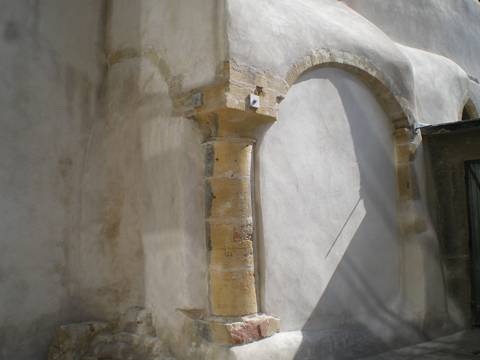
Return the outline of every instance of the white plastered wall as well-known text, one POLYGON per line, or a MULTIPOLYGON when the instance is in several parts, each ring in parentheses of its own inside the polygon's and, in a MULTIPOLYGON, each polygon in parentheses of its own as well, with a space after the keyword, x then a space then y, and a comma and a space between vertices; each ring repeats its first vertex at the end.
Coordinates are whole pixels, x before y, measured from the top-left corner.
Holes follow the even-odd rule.
POLYGON ((69 252, 70 245, 79 241, 80 178, 83 170, 86 149, 91 128, 100 121, 100 97, 103 72, 101 48, 103 43, 103 5, 101 1, 29 1, 0 1, 0 190, 0 323, 0 359, 32 360, 46 358, 46 351, 56 325, 76 319, 76 315, 71 311, 69 259, 74 255, 69 252))
POLYGON ((143 306, 152 313, 158 335, 171 344, 173 353, 179 351, 178 342, 182 340, 182 327, 185 317, 177 309, 205 309, 208 305, 206 266, 207 259, 204 229, 203 180, 204 159, 201 133, 195 122, 176 113, 173 101, 185 91, 214 82, 223 60, 223 45, 220 1, 143 1, 114 0, 111 5, 107 33, 107 59, 109 63, 107 87, 106 121, 92 136, 92 150, 89 160, 90 172, 86 175, 83 196, 85 200, 83 238, 92 248, 79 251, 93 253, 94 261, 85 261, 79 265, 95 278, 95 283, 85 281, 85 276, 79 276, 81 296, 91 302, 99 315, 113 318, 130 306, 143 306), (116 293, 120 287, 125 293, 116 293), (98 277, 99 272, 108 276, 98 277), (104 293, 97 291, 104 288, 104 293))
MULTIPOLYGON (((337 1, 228 0, 224 18, 222 1, 138 1, 116 0, 107 12, 99 1, 3 2, 0 16, 3 34, 1 52, 2 163, 2 203, 4 234, 1 245, 0 278, 2 300, 0 336, 0 355, 31 360, 39 352, 44 353, 54 324, 94 318, 113 318, 130 305, 146 306, 153 312, 160 335, 170 338, 180 334, 181 316, 174 308, 205 308, 207 299, 203 211, 203 159, 200 134, 194 122, 172 114, 175 93, 215 82, 217 71, 225 58, 285 77, 291 67, 314 49, 331 49, 375 63, 395 93, 404 99, 418 121, 445 122, 461 110, 467 74, 450 60, 397 45, 395 41, 450 57, 470 74, 470 93, 477 93, 476 43, 478 21, 463 21, 478 19, 474 1, 426 1, 427 17, 451 16, 444 28, 456 37, 428 30, 439 27, 414 11, 416 2, 348 1, 360 14, 337 1), (409 13, 408 21, 393 21, 381 11, 387 3, 409 13), (102 87, 104 59, 102 51, 120 56, 111 62, 106 87, 102 87), (474 46, 458 49, 460 37, 470 35, 474 46), (446 74, 433 88, 429 80, 430 72, 446 74), (107 102, 100 104, 99 94, 106 89, 107 102)), ((372 151, 354 138, 365 138, 361 127, 354 137, 337 85, 364 101, 351 116, 361 118, 372 128, 380 147, 389 145, 385 117, 367 89, 343 72, 328 70, 318 73, 327 78, 296 83, 282 106, 278 122, 269 130, 259 147, 259 171, 263 257, 264 310, 283 317, 285 330, 329 327, 356 322, 369 324, 372 317, 367 299, 356 314, 351 314, 348 301, 323 313, 321 299, 331 299, 353 290, 346 284, 347 270, 339 259, 349 260, 346 244, 353 238, 371 242, 388 255, 390 270, 377 275, 380 303, 390 309, 405 309, 405 318, 419 322, 428 311, 443 315, 444 307, 435 255, 424 256, 435 244, 435 234, 428 230, 419 243, 411 242, 411 269, 422 268, 422 279, 410 271, 403 283, 408 302, 388 279, 403 281, 395 250, 403 244, 395 240, 391 216, 373 222, 371 230, 385 235, 387 243, 365 234, 354 237, 369 216, 379 217, 374 204, 391 204, 392 198, 364 200, 352 214, 353 227, 345 227, 325 261, 312 263, 298 260, 316 251, 328 252, 328 244, 362 187, 371 198, 374 180, 359 167, 359 153, 372 151), (277 216, 298 221, 302 228, 296 234, 293 227, 280 234, 283 224, 272 213, 273 204, 283 211, 277 216), (338 170, 349 183, 333 181, 312 164, 318 160, 333 171, 338 170), (307 133, 284 117, 294 117, 298 109, 306 116, 297 120, 313 131, 307 133), (335 130, 351 132, 341 155, 333 152, 346 138, 337 139, 335 130), (281 162, 273 151, 280 143, 289 148, 281 162), (293 290, 306 294, 297 309, 292 294, 293 290), (344 201, 337 205, 330 189, 336 189, 344 201), (315 92, 333 100, 323 103, 312 97, 315 92), (309 205, 309 210, 297 211, 300 199, 309 205), (309 101, 300 110, 292 99, 309 101), (332 207, 323 207, 321 190, 332 207), (309 140, 290 144, 304 134, 309 140), (277 236, 281 240, 278 251, 274 246, 277 236), (337 268, 339 281, 330 277, 337 268), (333 137, 325 136, 333 125, 333 137), (299 188, 314 189, 308 195, 299 188), (294 266, 288 272, 290 254, 294 266), (303 237, 306 245, 294 243, 303 237), (339 123, 328 122, 329 115, 339 123), (281 196, 272 195, 277 188, 281 196)), ((392 154, 386 151, 364 167, 383 168, 392 154)), ((377 319, 367 326, 375 335, 387 326, 377 319)), ((380 187, 392 187, 392 173, 386 173, 380 187)), ((370 267, 372 252, 356 249, 370 267)), ((417 163, 421 184, 423 167, 417 163)))
POLYGON ((372 300, 376 297, 389 308, 395 308, 400 300, 400 244, 396 226, 395 174, 391 124, 367 88, 351 75, 341 70, 319 69, 306 73, 292 86, 280 108, 279 118, 266 133, 259 147, 260 194, 265 262, 265 310, 281 317, 284 330, 298 330, 307 326, 314 329, 335 327, 354 318, 361 318, 369 310, 383 317, 379 310, 369 309, 368 298, 372 300), (373 291, 369 293, 366 284, 373 291))
POLYGON ((470 95, 477 108, 480 107, 480 67, 478 62, 480 27, 478 19, 480 15, 480 3, 475 0, 424 0, 420 1, 412 0, 394 2, 379 0, 341 0, 354 10, 377 26, 393 40, 401 44, 433 53, 445 57, 458 64, 467 73, 470 80, 470 95))
MULTIPOLYGON (((398 340, 403 337, 412 340, 419 336, 428 306, 437 308, 443 304, 443 285, 434 275, 439 272, 439 263, 434 261, 426 263, 413 260, 405 261, 404 254, 407 240, 398 235, 396 211, 396 180, 392 137, 393 129, 390 122, 367 87, 352 75, 341 70, 319 69, 304 74, 290 90, 280 108, 279 119, 266 133, 259 146, 259 189, 262 238, 261 242, 262 258, 263 310, 278 316, 282 319, 283 330, 297 330, 314 331, 344 328, 346 333, 364 331, 380 341, 398 340), (421 282, 414 287, 415 295, 424 302, 420 308, 412 305, 409 298, 412 294, 407 281, 421 282), (409 278, 403 267, 408 263, 412 272, 427 272, 431 275, 427 280, 409 278), (427 289, 420 288, 423 281, 431 281, 435 284, 427 289)), ((419 257, 428 256, 427 249, 418 248, 414 251, 419 257)), ((438 313, 440 323, 445 313, 444 309, 438 313)))

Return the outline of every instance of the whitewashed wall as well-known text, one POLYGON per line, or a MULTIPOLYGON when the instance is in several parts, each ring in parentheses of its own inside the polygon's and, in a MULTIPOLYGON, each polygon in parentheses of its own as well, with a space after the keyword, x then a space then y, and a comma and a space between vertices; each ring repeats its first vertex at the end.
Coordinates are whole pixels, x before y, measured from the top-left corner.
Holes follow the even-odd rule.
POLYGON ((477 21, 480 14, 480 4, 475 0, 408 0, 399 2, 395 1, 371 0, 341 0, 377 26, 391 38, 398 43, 425 50, 451 59, 476 77, 480 78, 480 67, 476 59, 480 50, 478 39, 480 35, 480 26, 477 21))
POLYGON ((69 259, 80 254, 71 254, 68 244, 79 243, 80 182, 91 130, 99 120, 101 84, 103 76, 102 56, 103 38, 103 3, 98 1, 14 1, 2 0, 0 6, 0 215, 0 359, 32 360, 46 358, 46 350, 55 325, 75 318, 70 306, 69 297, 71 275, 68 268, 69 259))
MULTIPOLYGON (((460 111, 465 90, 479 94, 477 61, 478 11, 476 1, 424 1, 420 14, 414 0, 408 2, 307 0, 303 2, 228 0, 224 11, 223 0, 195 1, 64 1, 0 1, 0 105, 1 112, 0 223, 0 359, 29 360, 44 356, 55 324, 91 319, 112 319, 128 307, 138 305, 152 309, 159 334, 175 344, 181 336, 182 317, 175 308, 207 308, 206 254, 203 219, 203 153, 198 125, 173 113, 173 100, 177 93, 214 82, 223 61, 228 58, 284 77, 292 65, 315 49, 332 49, 375 63, 414 113, 433 122, 446 122, 460 111), (395 41, 452 58, 456 63, 400 46, 395 41), (433 67, 447 74, 432 87, 428 80, 433 67), (106 77, 105 60, 111 61, 106 77), (463 48, 459 39, 470 39, 463 48)), ((345 327, 387 342, 400 332, 406 339, 418 338, 417 329, 405 325, 405 321, 424 329, 444 329, 445 301, 436 247, 436 237, 431 228, 411 242, 400 241, 395 229, 395 197, 390 124, 368 89, 346 72, 324 69, 305 74, 292 88, 281 106, 279 119, 260 140, 257 151, 260 278, 263 310, 281 317, 284 330, 321 330, 345 327)), ((424 197, 423 166, 417 162, 417 170, 424 197)))
MULTIPOLYGON (((340 329, 387 342, 403 337, 412 338, 418 335, 412 327, 421 327, 425 314, 416 314, 418 322, 411 327, 408 323, 415 310, 408 307, 404 286, 406 279, 404 268, 404 240, 398 235, 396 217, 396 185, 391 124, 369 90, 353 76, 341 70, 321 69, 305 73, 291 89, 281 106, 279 119, 266 133, 259 146, 258 154, 261 226, 263 233, 261 252, 263 257, 263 280, 264 311, 280 316, 284 330, 304 330, 311 331, 340 329)), ((442 294, 442 282, 433 284, 432 290, 442 294)), ((419 264, 410 262, 418 272, 426 271, 419 264)), ((439 263, 432 263, 434 272, 439 263)), ((435 302, 435 296, 427 301, 435 302)))
MULTIPOLYGON (((399 233, 397 219, 397 198, 392 125, 368 88, 354 76, 340 69, 324 68, 308 71, 294 84, 281 104, 279 118, 265 133, 258 144, 256 168, 260 271, 262 311, 281 317, 283 333, 262 343, 244 346, 232 351, 232 359, 246 359, 250 357, 287 359, 358 358, 404 344, 422 341, 427 334, 434 336, 449 331, 450 325, 436 239, 429 223, 425 232, 408 238, 399 233)), ((417 174, 422 179, 423 165, 418 165, 417 174)))
POLYGON ((95 319, 113 319, 130 306, 145 306, 153 312, 160 335, 170 338, 179 334, 183 317, 175 308, 206 308, 206 262, 203 215, 203 152, 200 133, 194 121, 173 115, 172 99, 180 92, 212 82, 223 59, 223 39, 216 30, 222 27, 220 2, 172 1, 22 1, 0 1, 0 99, 2 128, 0 193, 2 209, 0 251, 0 359, 44 359, 56 325, 95 319), (135 55, 109 59, 121 52, 135 55), (111 62, 106 77, 106 60, 111 62))
POLYGON ((184 317, 177 308, 207 308, 206 248, 204 231, 203 184, 203 157, 202 137, 196 123, 175 113, 173 103, 175 98, 187 90, 213 82, 223 59, 221 36, 217 36, 221 9, 218 1, 141 1, 117 0, 112 3, 107 34, 107 49, 110 61, 107 84, 106 120, 92 136, 92 149, 88 160, 89 172, 85 174, 82 196, 84 200, 82 239, 87 246, 77 252, 90 255, 77 264, 90 276, 78 275, 78 294, 85 302, 85 310, 94 309, 97 316, 112 318, 130 306, 143 306, 152 312, 159 336, 175 345, 182 337, 182 326, 184 317))
POLYGON ((480 44, 478 40, 480 36, 480 27, 478 19, 480 15, 480 3, 475 0, 423 0, 419 1, 413 0, 399 1, 367 0, 342 0, 354 10, 376 25, 392 39, 400 44, 424 50, 451 59, 466 71, 470 78, 470 95, 476 106, 480 108, 480 69, 478 58, 480 51, 480 44))
POLYGON ((351 75, 341 70, 321 69, 304 74, 291 89, 281 107, 279 119, 269 130, 262 140, 259 151, 260 188, 265 264, 265 310, 280 316, 285 330, 297 330, 307 326, 314 329, 331 327, 368 315, 383 318, 383 314, 370 304, 374 299, 393 312, 400 299, 401 263, 401 246, 396 226, 396 207, 394 163, 391 124, 368 90, 351 75))

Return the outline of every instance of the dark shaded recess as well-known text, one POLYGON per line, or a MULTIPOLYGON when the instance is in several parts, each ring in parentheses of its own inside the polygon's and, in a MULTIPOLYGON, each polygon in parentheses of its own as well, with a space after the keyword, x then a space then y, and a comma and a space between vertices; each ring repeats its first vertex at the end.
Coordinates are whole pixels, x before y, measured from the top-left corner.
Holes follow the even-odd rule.
POLYGON ((466 171, 468 163, 480 159, 480 119, 476 119, 429 126, 421 128, 425 149, 425 158, 427 167, 428 197, 430 211, 435 228, 438 235, 442 260, 444 266, 447 291, 451 302, 460 312, 464 322, 456 324, 459 329, 473 325, 475 321, 472 310, 474 303, 472 298, 473 280, 472 273, 474 259, 471 252, 472 246, 470 233, 468 197, 466 171))

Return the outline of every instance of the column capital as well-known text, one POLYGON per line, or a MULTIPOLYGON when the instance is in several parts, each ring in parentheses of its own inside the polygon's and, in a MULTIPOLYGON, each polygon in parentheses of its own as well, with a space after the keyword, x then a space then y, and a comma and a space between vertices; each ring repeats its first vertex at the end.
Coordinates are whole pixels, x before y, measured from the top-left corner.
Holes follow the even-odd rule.
POLYGON ((220 79, 214 84, 194 89, 183 95, 178 99, 177 107, 183 115, 197 120, 205 132, 206 137, 233 136, 252 137, 257 128, 276 121, 278 112, 278 105, 283 99, 288 89, 286 81, 267 73, 248 66, 241 66, 231 62, 225 62, 220 79))

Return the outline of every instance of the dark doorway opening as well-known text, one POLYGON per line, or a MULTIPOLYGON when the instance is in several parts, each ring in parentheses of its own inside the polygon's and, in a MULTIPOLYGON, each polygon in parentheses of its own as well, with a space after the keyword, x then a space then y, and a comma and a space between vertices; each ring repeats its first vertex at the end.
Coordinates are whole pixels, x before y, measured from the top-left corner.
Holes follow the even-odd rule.
POLYGON ((479 327, 480 325, 480 160, 474 160, 465 162, 465 168, 467 192, 467 200, 469 223, 470 245, 471 269, 471 275, 472 285, 471 289, 472 307, 472 318, 474 326, 479 327))

